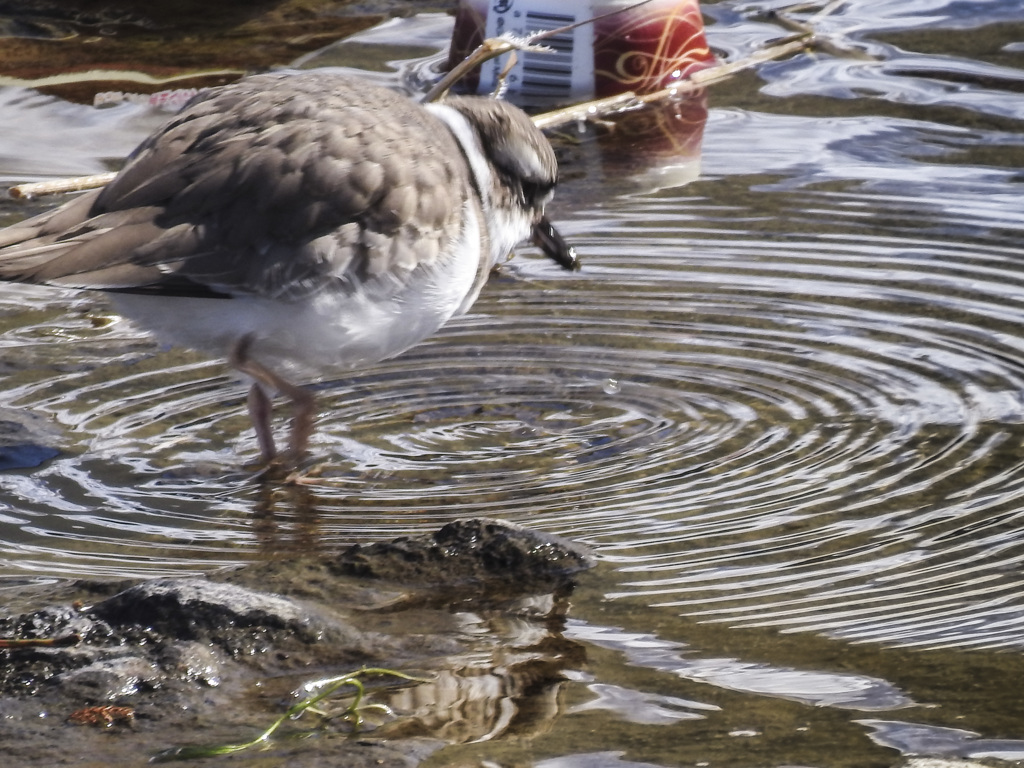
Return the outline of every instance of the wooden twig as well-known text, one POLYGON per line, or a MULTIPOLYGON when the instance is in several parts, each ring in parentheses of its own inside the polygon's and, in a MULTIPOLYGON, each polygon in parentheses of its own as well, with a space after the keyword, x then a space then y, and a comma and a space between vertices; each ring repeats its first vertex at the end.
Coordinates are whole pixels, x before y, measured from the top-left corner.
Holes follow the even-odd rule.
POLYGON ((487 39, 462 61, 452 69, 421 98, 421 103, 431 103, 443 97, 455 82, 459 80, 479 65, 495 57, 519 50, 542 50, 527 41, 519 41, 512 38, 502 37, 487 39))
POLYGON ((114 173, 99 174, 40 182, 20 184, 9 188, 8 192, 11 197, 28 199, 45 195, 72 192, 95 188, 103 186, 110 182, 117 175, 114 173))
MULTIPOLYGON (((659 91, 643 94, 628 92, 605 99, 592 101, 537 115, 532 119, 541 129, 550 129, 585 120, 594 120, 653 103, 667 101, 696 93, 708 86, 723 82, 738 73, 764 63, 811 48, 822 48, 836 55, 863 58, 863 52, 850 50, 818 37, 813 24, 834 12, 848 0, 832 0, 822 7, 819 3, 807 3, 798 8, 810 10, 821 7, 808 24, 794 22, 793 26, 798 29, 798 33, 734 62, 728 62, 696 71, 687 78, 659 91)), ((792 11, 799 6, 783 10, 792 11)))
POLYGON ((826 53, 841 58, 850 58, 869 61, 877 59, 861 50, 840 44, 833 40, 817 35, 815 25, 824 18, 830 15, 848 0, 833 0, 823 6, 818 3, 807 3, 781 9, 772 13, 771 18, 780 24, 800 34, 815 35, 815 46, 826 53), (820 8, 807 22, 800 21, 791 17, 791 13, 808 11, 820 8))
POLYGON ((823 18, 831 14, 841 6, 845 4, 848 0, 832 0, 828 3, 811 18, 809 22, 812 26, 823 18))
POLYGON ((592 120, 649 104, 665 101, 693 94, 710 85, 724 81, 739 72, 755 66, 803 50, 814 43, 813 36, 804 34, 799 37, 756 52, 743 59, 699 70, 683 80, 659 91, 643 94, 628 92, 604 99, 584 103, 534 116, 534 123, 542 129, 551 129, 583 120, 592 120))
POLYGON ((0 649, 13 650, 36 648, 56 647, 60 648, 65 647, 70 647, 79 644, 83 639, 76 631, 62 637, 40 638, 0 638, 0 649))

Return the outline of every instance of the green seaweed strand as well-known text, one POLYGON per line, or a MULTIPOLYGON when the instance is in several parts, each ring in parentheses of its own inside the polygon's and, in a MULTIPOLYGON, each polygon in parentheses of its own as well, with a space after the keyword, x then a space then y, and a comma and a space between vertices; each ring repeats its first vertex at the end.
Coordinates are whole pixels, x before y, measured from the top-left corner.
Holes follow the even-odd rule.
MULTIPOLYGON (((417 682, 428 681, 398 671, 385 668, 365 667, 347 674, 317 681, 306 686, 320 688, 317 692, 291 706, 266 729, 251 741, 241 743, 220 745, 173 747, 159 752, 151 758, 149 762, 163 762, 210 757, 236 753, 267 743, 280 726, 289 720, 296 718, 346 685, 351 686, 355 689, 353 700, 346 709, 344 715, 352 719, 356 729, 362 724, 361 704, 365 694, 365 687, 360 677, 374 675, 389 676, 417 682)), ((380 705, 366 705, 370 707, 386 709, 380 705)))

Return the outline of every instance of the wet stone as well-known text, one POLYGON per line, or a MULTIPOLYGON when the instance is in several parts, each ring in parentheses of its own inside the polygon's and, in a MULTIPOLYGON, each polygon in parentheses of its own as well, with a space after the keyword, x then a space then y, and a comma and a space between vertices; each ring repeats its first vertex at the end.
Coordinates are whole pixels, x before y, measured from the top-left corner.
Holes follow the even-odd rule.
POLYGON ((53 444, 57 441, 52 429, 41 423, 41 419, 34 419, 30 415, 13 413, 7 410, 0 410, 0 471, 31 468, 39 466, 60 454, 60 449, 53 444))
MULTIPOLYGON (((67 754, 103 755, 107 764, 130 763, 143 751, 147 757, 166 747, 246 742, 297 700, 304 683, 373 666, 404 670, 435 682, 411 684, 416 694, 394 700, 409 702, 406 722, 398 705, 390 723, 376 724, 392 736, 384 741, 366 730, 357 738, 333 738, 276 741, 273 764, 295 766, 324 764, 414 766, 445 743, 446 706, 436 698, 449 687, 438 680, 461 680, 463 666, 473 667, 467 681, 479 680, 481 654, 492 653, 496 690, 522 691, 558 684, 565 649, 539 641, 560 625, 576 573, 592 565, 589 553, 570 542, 496 520, 457 521, 430 535, 351 549, 332 557, 257 564, 201 577, 159 578, 133 584, 82 582, 67 587, 67 602, 33 608, 30 589, 18 596, 19 615, 8 609, 0 620, 0 637, 15 641, 42 640, 41 644, 0 648, 0 744, 18 740, 18 762, 23 766, 58 764, 67 754), (96 727, 117 731, 118 741, 94 742, 96 727), (514 648, 520 663, 508 665, 508 648, 514 648)), ((474 725, 481 734, 494 727, 488 720, 474 725)), ((52 586, 39 599, 54 601, 52 586)), ((479 710, 501 712, 501 707, 487 706, 479 710)))
POLYGON ((55 678, 55 682, 62 687, 64 694, 69 697, 76 697, 85 702, 105 702, 122 700, 139 692, 142 688, 158 686, 162 677, 161 670, 155 665, 137 656, 128 656, 123 658, 99 660, 83 667, 62 673, 55 678))
POLYGON ((482 585, 499 590, 506 585, 519 590, 551 585, 592 565, 591 554, 582 546, 549 534, 543 534, 502 521, 483 519, 451 522, 432 535, 420 537, 402 537, 390 542, 353 546, 341 554, 331 567, 338 573, 353 576, 370 577, 413 584, 451 588, 468 585, 482 585))
POLYGON ((221 683, 220 660, 213 649, 201 643, 185 641, 177 644, 165 646, 158 651, 156 658, 157 664, 169 674, 183 681, 200 683, 213 688, 221 683))
POLYGON ((178 637, 201 634, 204 627, 223 626, 288 628, 298 632, 306 629, 306 624, 300 606, 293 601, 227 584, 212 583, 206 579, 168 579, 151 580, 132 587, 96 605, 92 610, 93 614, 114 626, 145 625, 163 633, 178 637))

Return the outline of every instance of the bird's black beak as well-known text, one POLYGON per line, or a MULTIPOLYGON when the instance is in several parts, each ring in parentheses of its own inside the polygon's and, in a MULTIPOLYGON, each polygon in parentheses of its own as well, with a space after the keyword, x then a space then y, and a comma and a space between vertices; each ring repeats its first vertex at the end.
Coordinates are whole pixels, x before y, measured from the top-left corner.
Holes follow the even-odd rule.
POLYGON ((532 242, 541 249, 550 258, 563 268, 569 271, 578 271, 580 267, 580 260, 576 251, 562 236, 546 217, 542 217, 534 226, 532 236, 532 242))

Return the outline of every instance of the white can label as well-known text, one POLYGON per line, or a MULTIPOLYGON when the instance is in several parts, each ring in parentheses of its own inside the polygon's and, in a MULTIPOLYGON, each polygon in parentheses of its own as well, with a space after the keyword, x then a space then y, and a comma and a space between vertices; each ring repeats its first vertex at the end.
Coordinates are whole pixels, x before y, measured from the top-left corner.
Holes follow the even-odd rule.
MULTIPOLYGON (((509 91, 539 102, 559 101, 590 94, 594 89, 594 63, 593 26, 585 25, 541 40, 539 44, 551 48, 553 52, 516 51, 517 61, 505 78, 509 91)), ((551 10, 553 4, 548 0, 498 0, 487 10, 485 31, 488 38, 510 33, 519 38, 524 38, 534 33, 556 29, 574 24, 582 13, 580 20, 590 17, 590 3, 566 3, 568 7, 563 10, 551 10)), ((507 64, 507 55, 484 63, 481 72, 480 91, 494 90, 501 72, 507 64)))

